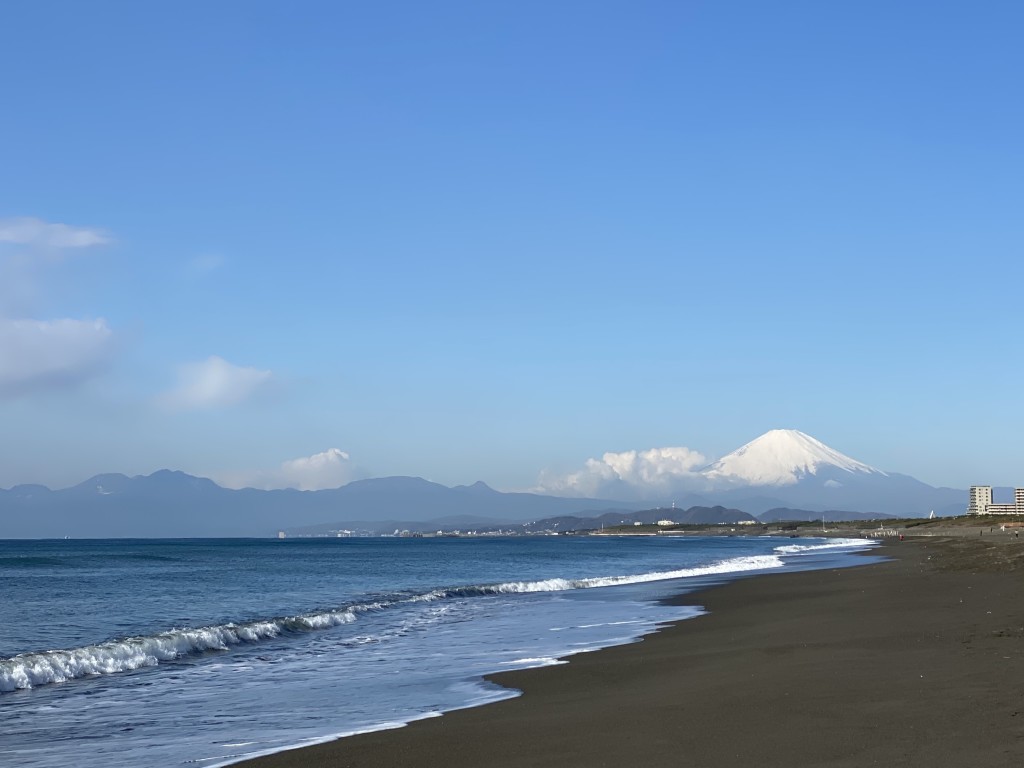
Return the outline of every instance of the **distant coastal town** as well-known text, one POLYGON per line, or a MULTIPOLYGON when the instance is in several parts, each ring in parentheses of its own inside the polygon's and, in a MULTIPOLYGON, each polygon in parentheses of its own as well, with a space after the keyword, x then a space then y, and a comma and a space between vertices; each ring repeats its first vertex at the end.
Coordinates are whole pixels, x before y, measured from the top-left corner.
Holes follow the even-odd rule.
POLYGON ((967 515, 1024 515, 1024 488, 1014 488, 1014 503, 993 503, 993 486, 981 485, 970 486, 967 515))

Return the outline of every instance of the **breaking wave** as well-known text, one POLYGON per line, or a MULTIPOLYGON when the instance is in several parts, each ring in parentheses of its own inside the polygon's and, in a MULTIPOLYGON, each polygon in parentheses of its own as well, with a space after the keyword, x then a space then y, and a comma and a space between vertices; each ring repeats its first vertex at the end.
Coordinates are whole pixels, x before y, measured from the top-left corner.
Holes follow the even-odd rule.
POLYGON ((222 650, 245 643, 254 643, 279 636, 283 633, 324 629, 355 621, 357 609, 366 610, 376 606, 361 606, 342 610, 297 616, 197 628, 175 629, 153 635, 127 638, 74 649, 22 654, 0 661, 0 693, 85 677, 125 672, 209 651, 222 650))
POLYGON ((822 550, 843 548, 847 549, 870 548, 878 545, 874 540, 841 538, 839 539, 832 539, 825 543, 820 544, 792 545, 784 545, 774 548, 774 551, 781 554, 801 554, 807 552, 822 550))
POLYGON ((777 554, 734 558, 699 567, 639 574, 573 579, 558 578, 534 581, 521 581, 438 589, 423 593, 314 613, 205 627, 175 629, 151 635, 119 639, 74 649, 27 653, 0 660, 0 693, 88 677, 126 672, 212 651, 223 651, 235 646, 256 643, 286 634, 328 629, 356 621, 360 613, 382 610, 400 604, 504 594, 550 592, 613 586, 782 567, 783 562, 777 554))
POLYGON ((641 574, 573 579, 552 579, 536 581, 524 581, 436 590, 419 597, 425 600, 495 594, 546 592, 624 585, 690 577, 775 568, 783 565, 782 559, 774 555, 763 555, 737 558, 699 567, 667 571, 660 571, 641 574))

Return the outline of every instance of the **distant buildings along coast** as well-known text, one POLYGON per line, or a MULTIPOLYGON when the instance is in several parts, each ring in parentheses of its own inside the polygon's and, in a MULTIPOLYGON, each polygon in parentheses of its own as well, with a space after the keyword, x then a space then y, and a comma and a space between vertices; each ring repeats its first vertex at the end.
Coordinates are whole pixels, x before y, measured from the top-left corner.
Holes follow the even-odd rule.
POLYGON ((972 515, 997 515, 1001 514, 1024 515, 1024 488, 1015 488, 1013 503, 993 503, 992 486, 975 485, 970 487, 967 514, 972 515))

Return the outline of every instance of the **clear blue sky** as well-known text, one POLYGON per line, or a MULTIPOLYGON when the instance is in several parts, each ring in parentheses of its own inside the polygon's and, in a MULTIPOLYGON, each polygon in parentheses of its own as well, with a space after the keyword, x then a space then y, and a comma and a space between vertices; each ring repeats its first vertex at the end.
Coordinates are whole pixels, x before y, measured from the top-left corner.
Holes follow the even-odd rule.
POLYGON ((503 489, 533 487, 541 473, 571 473, 605 452, 684 445, 714 459, 773 427, 797 428, 864 462, 939 485, 1024 484, 1020 285, 1024 239, 1023 3, 1015 2, 191 2, 159 3, 22 1, 0 8, 3 103, 0 125, 0 488, 27 481, 66 486, 99 472, 148 473, 163 466, 240 483, 284 484, 282 463, 339 447, 350 476, 411 474, 453 485, 481 480, 503 489))

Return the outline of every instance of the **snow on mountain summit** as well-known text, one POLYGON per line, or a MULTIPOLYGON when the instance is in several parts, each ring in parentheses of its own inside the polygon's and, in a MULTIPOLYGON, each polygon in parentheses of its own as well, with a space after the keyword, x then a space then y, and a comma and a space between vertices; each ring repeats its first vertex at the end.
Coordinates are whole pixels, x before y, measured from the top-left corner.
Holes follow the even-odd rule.
POLYGON ((766 433, 705 468, 701 473, 710 480, 740 483, 754 485, 792 485, 808 475, 816 475, 823 468, 835 468, 851 473, 869 473, 886 475, 879 470, 855 460, 831 448, 814 438, 797 430, 777 429, 766 433))

